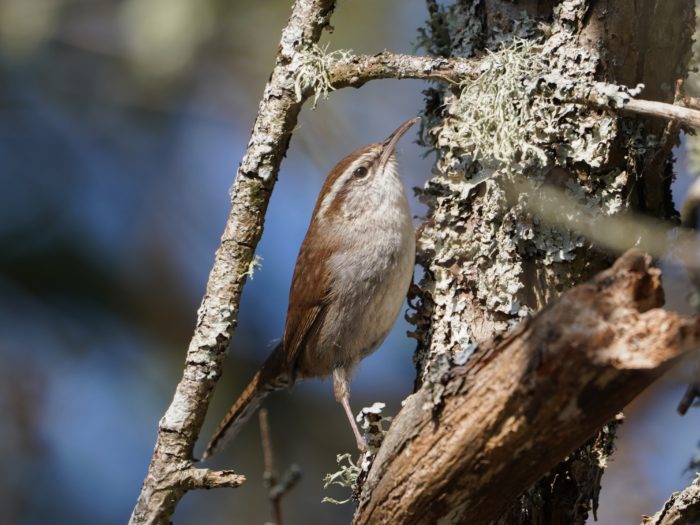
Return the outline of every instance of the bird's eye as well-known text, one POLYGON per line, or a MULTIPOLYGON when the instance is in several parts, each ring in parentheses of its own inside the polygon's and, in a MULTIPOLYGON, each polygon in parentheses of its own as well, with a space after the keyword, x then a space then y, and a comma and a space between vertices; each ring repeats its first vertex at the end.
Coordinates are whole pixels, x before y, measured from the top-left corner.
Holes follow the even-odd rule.
POLYGON ((361 178, 365 177, 368 173, 368 169, 364 166, 360 166, 353 171, 353 176, 357 178, 361 178))

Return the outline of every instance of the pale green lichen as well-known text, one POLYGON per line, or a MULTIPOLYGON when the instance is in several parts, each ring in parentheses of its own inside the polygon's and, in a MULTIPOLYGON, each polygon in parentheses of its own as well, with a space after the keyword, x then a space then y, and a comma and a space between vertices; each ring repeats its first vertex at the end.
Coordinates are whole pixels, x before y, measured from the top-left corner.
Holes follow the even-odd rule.
POLYGON ((245 274, 248 278, 249 277, 252 281, 254 276, 255 271, 262 269, 262 263, 263 259, 262 256, 256 254, 251 261, 245 274))
POLYGON ((291 69, 295 72, 295 80, 294 85, 297 102, 302 101, 304 92, 310 89, 313 93, 313 108, 315 108, 320 97, 327 99, 330 92, 334 90, 330 79, 329 70, 330 65, 348 60, 352 56, 352 52, 348 50, 336 50, 328 53, 328 44, 324 49, 315 44, 307 53, 296 53, 291 69))
POLYGON ((340 469, 333 473, 327 474, 324 479, 324 489, 336 485, 351 490, 351 495, 344 500, 337 500, 326 496, 322 501, 334 504, 344 504, 356 498, 361 485, 366 478, 375 456, 382 443, 392 418, 382 414, 385 407, 385 403, 377 402, 372 405, 361 410, 356 419, 363 431, 368 450, 360 458, 359 464, 354 463, 350 454, 341 454, 336 456, 336 461, 340 469))
MULTIPOLYGON (((336 455, 336 461, 341 470, 328 474, 324 478, 324 490, 333 485, 335 485, 352 490, 355 485, 357 479, 361 472, 361 468, 353 462, 350 453, 336 455)), ((339 505, 347 503, 353 499, 352 495, 344 500, 338 500, 328 497, 324 497, 322 502, 335 504, 339 505)))
MULTIPOLYGON (((363 431, 366 444, 367 444, 369 455, 373 456, 380 447, 392 418, 388 416, 384 416, 382 413, 385 407, 385 403, 377 402, 372 405, 361 410, 356 419, 363 431)), ((365 454, 364 462, 368 455, 365 454)))
POLYGON ((477 2, 459 2, 449 5, 441 4, 433 0, 427 0, 429 17, 425 28, 418 28, 419 35, 414 45, 416 49, 423 48, 429 54, 435 56, 453 56, 472 57, 482 34, 482 18, 479 11, 484 8, 477 2))
POLYGON ((526 174, 535 169, 584 162, 594 168, 602 166, 608 158, 610 144, 617 132, 617 117, 615 113, 592 108, 580 101, 595 101, 598 105, 607 104, 612 108, 622 106, 630 97, 629 89, 596 82, 580 71, 557 71, 546 48, 531 41, 516 41, 513 45, 488 54, 481 61, 481 73, 477 78, 465 80, 460 93, 447 99, 447 120, 433 130, 436 145, 444 153, 438 165, 441 172, 464 171, 467 163, 478 162, 480 168, 508 174, 526 174))
POLYGON ((561 29, 566 30, 566 29, 573 30, 581 23, 588 10, 590 1, 582 0, 564 0, 554 7, 554 11, 555 19, 561 29))

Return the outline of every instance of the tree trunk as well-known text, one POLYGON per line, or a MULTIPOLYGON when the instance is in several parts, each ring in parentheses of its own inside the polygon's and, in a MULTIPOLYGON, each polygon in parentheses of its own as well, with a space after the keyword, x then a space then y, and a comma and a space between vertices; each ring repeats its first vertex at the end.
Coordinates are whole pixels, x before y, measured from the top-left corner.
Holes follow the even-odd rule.
MULTIPOLYGON (((599 249, 574 233, 544 222, 528 211, 528 195, 512 193, 512 178, 524 175, 536 184, 555 185, 601 216, 633 211, 673 222, 676 218, 670 190, 674 175, 671 150, 678 140, 678 126, 650 118, 611 118, 607 133, 594 133, 561 155, 554 151, 557 146, 550 140, 548 160, 515 174, 481 161, 476 154, 471 161, 455 162, 455 145, 445 138, 445 130, 460 123, 458 89, 435 88, 426 92, 426 114, 431 125, 423 131, 424 142, 438 151, 436 174, 421 193, 429 209, 419 237, 419 261, 426 271, 417 291, 417 306, 412 319, 416 326, 418 384, 433 384, 438 405, 445 370, 464 361, 476 345, 511 329, 519 320, 544 306, 563 292, 611 264, 614 254, 599 249), (488 179, 472 190, 470 182, 488 179)), ((428 0, 431 16, 421 42, 429 53, 447 57, 479 57, 485 49, 496 49, 515 38, 544 41, 555 68, 586 79, 634 86, 643 82, 645 99, 673 102, 676 81, 686 76, 694 24, 693 0, 641 0, 633 3, 610 0, 519 0, 457 0, 446 8, 428 0)), ((611 452, 616 423, 612 422, 539 482, 502 519, 502 523, 584 523, 591 508, 595 508, 605 457, 611 452)), ((561 128, 561 143, 567 143, 566 128, 561 128)))

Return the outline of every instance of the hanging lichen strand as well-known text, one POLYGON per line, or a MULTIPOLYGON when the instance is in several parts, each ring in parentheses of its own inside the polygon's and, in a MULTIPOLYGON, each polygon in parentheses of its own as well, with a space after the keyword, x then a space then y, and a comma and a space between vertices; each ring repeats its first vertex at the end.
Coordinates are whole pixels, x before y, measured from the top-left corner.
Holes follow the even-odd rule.
MULTIPOLYGON (((633 92, 596 82, 594 75, 599 59, 596 52, 576 46, 574 36, 585 13, 585 1, 562 2, 556 9, 553 23, 546 25, 522 13, 508 28, 489 26, 488 49, 481 59, 482 75, 446 90, 430 90, 423 140, 438 153, 435 174, 418 193, 430 209, 419 240, 419 260, 428 271, 421 283, 421 304, 412 320, 416 324, 419 347, 416 358, 421 376, 430 369, 436 383, 450 362, 463 362, 479 342, 505 331, 563 291, 607 264, 605 257, 591 257, 591 247, 582 236, 532 213, 531 196, 542 184, 552 185, 579 202, 580 208, 566 213, 613 214, 627 211, 626 196, 631 178, 625 165, 611 165, 610 155, 621 135, 616 113, 581 102, 594 99, 618 108, 633 92), (526 180, 530 191, 522 191, 522 182, 526 180)), ((473 55, 473 40, 484 41, 479 1, 445 7, 434 6, 428 28, 421 33, 421 46, 444 55, 447 50, 430 39, 457 44, 457 49, 473 55), (469 16, 469 22, 461 27, 462 16, 469 16)), ((566 204, 550 198, 544 205, 559 209, 566 204)), ((646 145, 642 139, 638 145, 643 150, 646 145)))

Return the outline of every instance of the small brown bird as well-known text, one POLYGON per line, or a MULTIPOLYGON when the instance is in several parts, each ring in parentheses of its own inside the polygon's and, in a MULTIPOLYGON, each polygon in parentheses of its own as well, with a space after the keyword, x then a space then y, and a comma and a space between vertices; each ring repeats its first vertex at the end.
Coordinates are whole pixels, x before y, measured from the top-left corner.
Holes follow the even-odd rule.
POLYGON ((349 379, 357 364, 380 345, 395 322, 411 282, 414 268, 415 238, 405 189, 398 172, 395 149, 400 137, 420 119, 416 118, 403 124, 384 141, 361 148, 341 160, 330 172, 318 197, 309 227, 298 254, 291 287, 284 336, 222 421, 207 446, 203 459, 221 449, 225 441, 232 438, 270 392, 288 387, 302 379, 333 375, 334 394, 345 410, 360 450, 367 448, 353 417, 349 402, 349 379))

